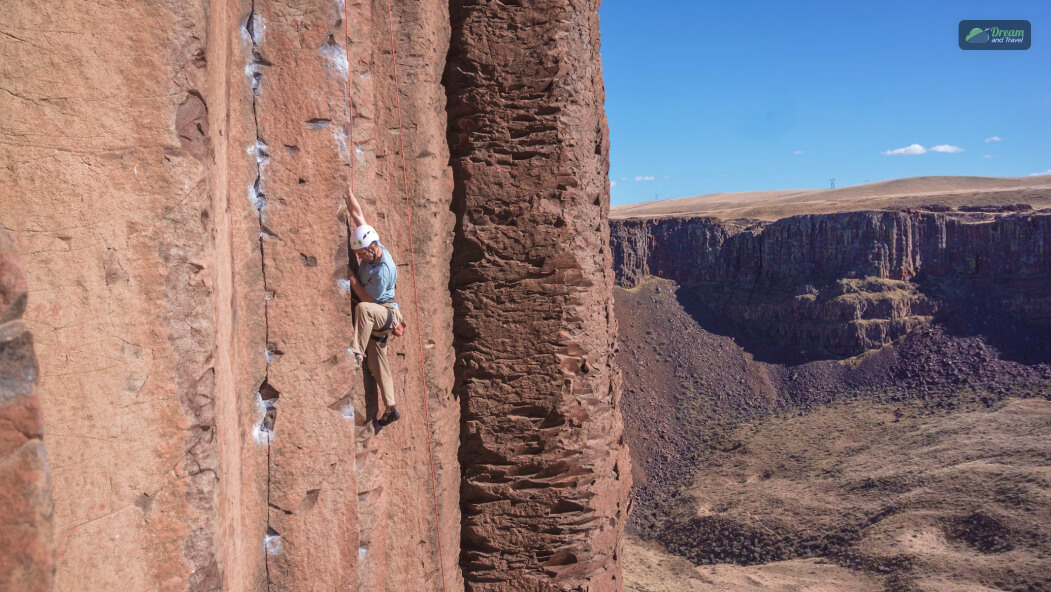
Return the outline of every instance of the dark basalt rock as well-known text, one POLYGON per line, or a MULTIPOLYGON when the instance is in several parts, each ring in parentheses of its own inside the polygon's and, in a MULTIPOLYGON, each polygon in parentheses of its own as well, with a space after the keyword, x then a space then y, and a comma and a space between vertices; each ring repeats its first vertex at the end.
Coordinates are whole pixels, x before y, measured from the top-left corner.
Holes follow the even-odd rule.
POLYGON ((974 330, 976 320, 993 342, 1004 341, 1005 355, 1043 362, 1050 354, 1034 333, 1051 326, 1051 216, 1022 205, 991 208, 970 207, 958 214, 913 211, 845 213, 795 216, 772 222, 724 221, 713 218, 667 218, 656 220, 612 220, 611 243, 618 285, 632 287, 648 274, 674 280, 694 291, 704 307, 735 325, 742 338, 780 350, 770 361, 789 362, 848 357, 887 345, 937 317, 954 317, 960 331, 974 330), (1030 345, 1011 348, 1020 339, 1030 345), (1024 212, 1003 215, 992 212, 1024 212))

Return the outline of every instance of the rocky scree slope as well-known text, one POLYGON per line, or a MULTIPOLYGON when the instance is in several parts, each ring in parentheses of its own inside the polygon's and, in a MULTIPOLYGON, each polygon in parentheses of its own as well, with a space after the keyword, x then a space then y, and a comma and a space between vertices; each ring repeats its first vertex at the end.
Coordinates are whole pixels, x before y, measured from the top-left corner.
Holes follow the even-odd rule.
POLYGON ((624 405, 625 433, 633 459, 635 509, 630 520, 633 531, 648 538, 656 535, 700 467, 709 465, 714 455, 735 450, 739 439, 732 434, 742 422, 756 422, 777 414, 805 414, 827 406, 856 400, 888 405, 908 401, 929 412, 956 410, 968 402, 989 406, 1006 397, 1046 397, 1051 391, 1051 364, 1025 364, 1005 359, 983 336, 960 337, 938 324, 918 329, 898 343, 846 360, 821 360, 792 365, 758 361, 724 325, 697 302, 690 291, 666 280, 648 280, 636 288, 614 290, 620 327, 618 359, 625 375, 624 405))

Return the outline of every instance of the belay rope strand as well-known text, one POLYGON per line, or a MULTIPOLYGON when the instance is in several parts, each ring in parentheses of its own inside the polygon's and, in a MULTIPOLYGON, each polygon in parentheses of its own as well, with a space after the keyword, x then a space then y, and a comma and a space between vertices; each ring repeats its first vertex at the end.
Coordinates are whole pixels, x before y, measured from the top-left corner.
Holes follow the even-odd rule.
MULTIPOLYGON (((428 457, 432 489, 439 566, 443 592, 446 591, 440 519, 435 472, 434 467, 431 422, 430 418, 420 312, 415 263, 410 199, 408 185, 402 112, 401 105, 394 30, 392 0, 387 0, 389 27, 397 109, 402 172, 405 195, 406 215, 409 240, 409 248, 416 318, 421 380, 424 394, 424 409, 427 434, 428 457)), ((354 155, 356 147, 353 141, 353 102, 351 86, 349 47, 349 21, 346 2, 344 0, 344 50, 347 63, 347 84, 345 90, 346 113, 349 129, 348 161, 350 166, 349 182, 350 192, 354 187, 354 155)))

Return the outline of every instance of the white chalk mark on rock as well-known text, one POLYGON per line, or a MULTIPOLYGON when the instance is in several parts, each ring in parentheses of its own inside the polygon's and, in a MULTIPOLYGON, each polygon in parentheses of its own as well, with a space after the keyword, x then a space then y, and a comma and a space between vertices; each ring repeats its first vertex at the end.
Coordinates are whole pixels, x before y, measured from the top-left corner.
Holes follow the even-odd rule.
POLYGON ((342 47, 337 44, 331 36, 328 41, 319 48, 319 54, 327 60, 329 64, 340 76, 342 80, 347 80, 349 68, 345 51, 342 47))
POLYGON ((281 553, 282 549, 282 545, 280 535, 276 533, 269 533, 264 536, 264 549, 268 555, 277 555, 281 553))

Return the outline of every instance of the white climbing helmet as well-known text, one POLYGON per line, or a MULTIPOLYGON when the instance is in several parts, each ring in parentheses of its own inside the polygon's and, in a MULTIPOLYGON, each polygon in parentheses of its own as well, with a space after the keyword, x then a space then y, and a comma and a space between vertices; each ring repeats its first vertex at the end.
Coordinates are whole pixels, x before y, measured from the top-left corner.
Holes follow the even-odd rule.
POLYGON ((378 242, 379 238, 378 234, 373 227, 366 225, 362 225, 354 228, 351 244, 353 250, 369 247, 373 242, 378 242))

